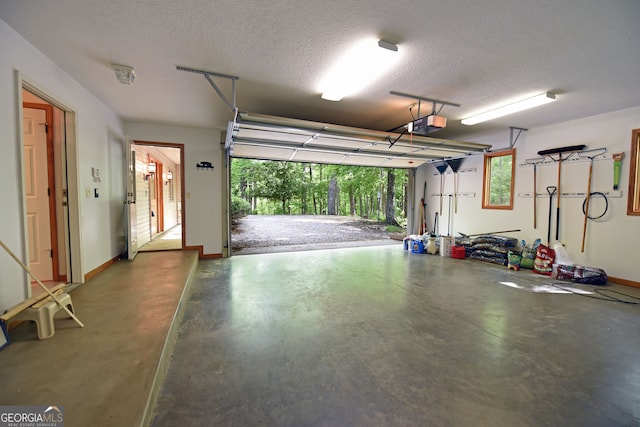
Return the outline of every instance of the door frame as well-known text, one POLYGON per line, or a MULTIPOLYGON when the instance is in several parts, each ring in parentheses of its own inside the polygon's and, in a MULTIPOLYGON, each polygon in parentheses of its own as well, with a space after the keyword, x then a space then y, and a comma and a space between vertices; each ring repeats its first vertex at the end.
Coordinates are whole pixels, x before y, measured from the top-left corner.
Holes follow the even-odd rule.
MULTIPOLYGON (((186 246, 186 227, 185 188, 185 144, 181 143, 176 143, 158 142, 139 140, 132 139, 130 144, 144 146, 152 146, 162 148, 176 148, 180 150, 180 214, 182 249, 183 251, 186 246)), ((160 184, 162 184, 162 177, 160 174, 160 184)), ((126 231, 130 233, 130 230, 126 231)))
MULTIPOLYGON (((148 162, 153 162, 156 166, 156 172, 154 173, 153 186, 153 194, 156 200, 155 213, 155 218, 150 215, 150 221, 155 221, 156 235, 160 234, 165 231, 164 228, 164 182, 163 178, 164 165, 159 159, 151 155, 148 155, 148 162)), ((155 236, 151 232, 151 237, 152 241, 155 236)), ((150 230, 153 230, 153 224, 150 224, 150 230)))
POLYGON ((54 281, 61 281, 59 270, 59 255, 56 206, 56 195, 54 154, 53 139, 54 130, 53 111, 53 106, 49 104, 44 104, 32 102, 23 102, 23 108, 41 110, 45 111, 47 170, 48 202, 48 212, 50 231, 49 235, 51 248, 52 268, 52 277, 54 281))
MULTIPOLYGON (((78 177, 78 160, 76 111, 59 100, 57 96, 51 93, 20 71, 16 70, 16 81, 17 103, 16 107, 18 124, 18 143, 20 147, 24 147, 23 130, 23 104, 22 89, 28 91, 62 112, 64 124, 64 148, 66 160, 67 218, 64 222, 65 232, 68 237, 67 276, 67 283, 81 284, 85 281, 82 272, 82 263, 79 192, 78 177)), ((22 227, 22 236, 23 248, 21 257, 28 260, 29 249, 26 206, 24 174, 21 174, 21 184, 22 201, 21 212, 23 220, 22 227)), ((31 291, 30 278, 25 271, 24 287, 26 296, 30 295, 31 291)), ((24 172, 24 153, 20 148, 20 169, 24 172)))

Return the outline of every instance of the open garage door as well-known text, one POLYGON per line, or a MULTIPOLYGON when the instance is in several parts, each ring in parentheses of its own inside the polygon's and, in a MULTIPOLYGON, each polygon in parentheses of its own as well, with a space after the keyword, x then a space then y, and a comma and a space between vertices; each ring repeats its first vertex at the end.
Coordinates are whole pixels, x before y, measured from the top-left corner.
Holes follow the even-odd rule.
MULTIPOLYGON (((238 113, 235 120, 228 124, 225 142, 227 157, 274 161, 399 169, 409 170, 406 190, 407 200, 407 227, 412 230, 415 214, 415 169, 428 162, 448 158, 457 158, 491 149, 490 145, 442 139, 422 136, 372 130, 294 119, 249 113, 238 113)), ((231 248, 231 231, 228 227, 229 251, 231 248)), ((230 216, 227 223, 231 224, 230 216)), ((230 173, 227 178, 230 182, 230 173)))
POLYGON ((490 145, 442 139, 422 136, 370 130, 316 122, 249 113, 239 113, 235 121, 229 122, 225 145, 232 157, 266 160, 278 160, 315 163, 413 169, 429 161, 462 156, 469 154, 489 150, 490 145))

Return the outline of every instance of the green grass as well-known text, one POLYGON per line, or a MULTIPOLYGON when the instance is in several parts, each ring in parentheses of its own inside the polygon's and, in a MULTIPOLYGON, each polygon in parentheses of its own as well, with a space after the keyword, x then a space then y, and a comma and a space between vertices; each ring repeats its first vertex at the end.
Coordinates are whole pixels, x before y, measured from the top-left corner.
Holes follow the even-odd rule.
POLYGON ((394 233, 401 233, 405 232, 405 229, 402 227, 394 225, 387 225, 385 229, 387 232, 394 233))

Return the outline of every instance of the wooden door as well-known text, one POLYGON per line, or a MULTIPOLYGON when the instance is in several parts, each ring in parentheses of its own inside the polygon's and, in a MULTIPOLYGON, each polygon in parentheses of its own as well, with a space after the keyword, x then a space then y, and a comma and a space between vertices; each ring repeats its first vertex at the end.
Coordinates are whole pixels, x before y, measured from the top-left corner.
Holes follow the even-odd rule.
POLYGON ((47 145, 47 115, 44 109, 24 108, 23 113, 24 148, 24 169, 25 197, 27 205, 27 218, 29 257, 29 268, 36 277, 42 281, 54 280, 53 261, 52 232, 50 210, 50 200, 53 190, 49 184, 49 165, 47 145))

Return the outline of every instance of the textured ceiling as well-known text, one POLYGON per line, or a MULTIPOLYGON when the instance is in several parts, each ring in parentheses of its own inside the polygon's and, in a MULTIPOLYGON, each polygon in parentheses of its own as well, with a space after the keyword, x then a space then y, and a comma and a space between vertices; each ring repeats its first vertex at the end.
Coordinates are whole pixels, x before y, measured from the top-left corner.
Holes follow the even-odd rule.
MULTIPOLYGON (((431 135, 435 137, 490 143, 500 147, 509 143, 509 126, 529 128, 640 105, 640 2, 636 0, 551 0, 427 1, 385 0, 325 1, 277 0, 266 2, 230 0, 84 0, 28 1, 0 0, 0 17, 124 119, 224 129, 233 116, 203 76, 176 71, 177 64, 237 76, 237 106, 244 111, 386 131, 409 121, 412 100, 388 94, 395 91, 453 102, 462 107, 444 107, 441 114, 449 118, 447 128, 431 135), (401 61, 389 73, 360 93, 339 102, 322 101, 317 85, 322 75, 349 45, 368 35, 398 44, 401 61), (470 128, 459 123, 461 117, 515 96, 547 91, 558 93, 558 102, 470 128), (132 87, 118 83, 110 66, 114 63, 135 66, 137 77, 132 87)), ((222 90, 230 97, 230 82, 218 80, 222 90)))

